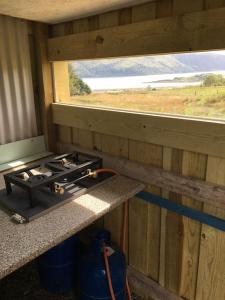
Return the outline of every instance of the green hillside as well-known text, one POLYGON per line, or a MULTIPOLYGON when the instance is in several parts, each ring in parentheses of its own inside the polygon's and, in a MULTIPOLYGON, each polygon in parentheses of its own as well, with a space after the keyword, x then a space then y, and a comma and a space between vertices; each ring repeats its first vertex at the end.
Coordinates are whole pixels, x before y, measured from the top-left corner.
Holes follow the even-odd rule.
POLYGON ((212 71, 225 70, 225 55, 216 54, 215 52, 207 52, 209 53, 187 54, 181 54, 153 56, 147 56, 126 58, 110 59, 71 62, 79 77, 110 77, 133 76, 160 74, 176 73, 199 72, 207 72, 212 71))

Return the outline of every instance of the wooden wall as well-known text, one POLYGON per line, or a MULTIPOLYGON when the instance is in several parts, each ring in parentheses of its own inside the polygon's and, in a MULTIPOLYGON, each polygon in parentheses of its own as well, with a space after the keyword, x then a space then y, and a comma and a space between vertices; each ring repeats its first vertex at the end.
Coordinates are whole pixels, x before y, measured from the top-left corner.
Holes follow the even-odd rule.
MULTIPOLYGON (((129 224, 129 236, 128 259, 130 265, 147 276, 153 279, 162 286, 185 299, 207 300, 211 299, 218 300, 225 299, 225 279, 224 275, 225 267, 225 233, 173 213, 138 199, 130 199, 129 224)), ((81 129, 62 126, 58 126, 58 142, 76 144, 89 149, 96 149, 113 155, 127 158, 131 160, 160 167, 174 172, 215 183, 225 185, 225 159, 204 154, 138 141, 81 129)), ((171 200, 225 219, 225 212, 208 205, 203 205, 198 202, 179 195, 162 190, 154 186, 148 185, 147 190, 171 200)), ((113 239, 119 242, 121 221, 121 206, 105 217, 104 222, 105 227, 111 230, 113 239)), ((142 291, 137 291, 140 295, 142 291)))
MULTIPOLYGON (((163 209, 135 198, 130 200, 129 223, 129 234, 127 255, 129 264, 137 270, 154 280, 167 289, 187 300, 225 300, 225 233, 163 209)), ((91 149, 96 149, 113 155, 127 158, 131 160, 153 165, 175 173, 185 175, 215 183, 225 185, 225 158, 204 153, 208 151, 191 151, 184 148, 174 148, 165 144, 154 144, 129 137, 120 137, 119 134, 111 135, 93 130, 57 125, 57 142, 76 144, 91 149)), ((49 27, 49 36, 54 37, 83 32, 159 18, 181 15, 186 13, 217 8, 225 5, 224 0, 193 0, 189 1, 183 0, 161 0, 92 17, 55 25, 49 27)), ((149 184, 147 190, 171 200, 225 219, 225 211, 219 210, 209 205, 204 205, 198 202, 180 195, 169 192, 149 184)), ((104 218, 104 225, 111 230, 114 240, 119 241, 121 220, 121 206, 104 218)), ((141 296, 142 290, 136 291, 141 296)))
POLYGON ((200 11, 213 9, 220 8, 225 6, 225 2, 221 0, 157 0, 155 1, 144 4, 126 8, 86 18, 76 20, 68 22, 56 24, 49 27, 49 36, 52 37, 62 36, 68 34, 78 33, 96 30, 115 26, 122 25, 156 19, 174 16, 182 15, 186 13, 196 12, 200 11))

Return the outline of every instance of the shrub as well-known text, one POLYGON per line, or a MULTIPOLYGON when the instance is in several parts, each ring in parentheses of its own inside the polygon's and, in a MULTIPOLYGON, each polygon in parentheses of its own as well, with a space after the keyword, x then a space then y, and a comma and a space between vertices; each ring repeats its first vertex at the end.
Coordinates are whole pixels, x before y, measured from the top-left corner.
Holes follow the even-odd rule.
POLYGON ((219 74, 208 74, 210 75, 206 75, 205 79, 204 77, 203 86, 209 87, 212 86, 224 86, 225 84, 225 77, 224 79, 223 75, 219 74))
POLYGON ((90 88, 83 80, 78 77, 72 65, 70 64, 68 65, 69 77, 70 94, 71 96, 78 95, 83 95, 92 93, 90 88))

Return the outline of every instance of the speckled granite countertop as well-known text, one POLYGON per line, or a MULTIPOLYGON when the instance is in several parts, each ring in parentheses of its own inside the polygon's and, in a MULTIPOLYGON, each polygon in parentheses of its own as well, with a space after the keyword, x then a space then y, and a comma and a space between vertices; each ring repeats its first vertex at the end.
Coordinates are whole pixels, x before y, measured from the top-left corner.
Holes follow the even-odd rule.
MULTIPOLYGON (((72 201, 29 223, 23 224, 14 224, 6 213, 0 210, 0 279, 7 275, 38 256, 80 230, 84 228, 103 215, 127 199, 132 197, 144 188, 143 184, 132 179, 122 176, 114 176, 88 193, 72 201)), ((3 187, 2 183, 2 174, 0 177, 0 187, 3 187)))

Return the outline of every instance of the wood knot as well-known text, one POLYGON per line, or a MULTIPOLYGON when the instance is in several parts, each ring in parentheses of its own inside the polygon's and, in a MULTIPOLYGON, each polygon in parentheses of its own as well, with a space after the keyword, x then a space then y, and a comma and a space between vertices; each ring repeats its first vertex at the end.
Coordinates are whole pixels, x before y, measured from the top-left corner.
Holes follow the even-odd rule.
POLYGON ((101 36, 99 34, 96 38, 96 43, 99 44, 103 44, 104 40, 105 39, 101 36))

